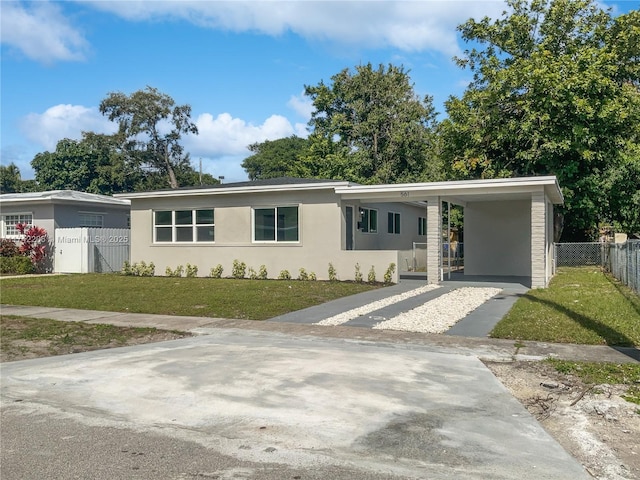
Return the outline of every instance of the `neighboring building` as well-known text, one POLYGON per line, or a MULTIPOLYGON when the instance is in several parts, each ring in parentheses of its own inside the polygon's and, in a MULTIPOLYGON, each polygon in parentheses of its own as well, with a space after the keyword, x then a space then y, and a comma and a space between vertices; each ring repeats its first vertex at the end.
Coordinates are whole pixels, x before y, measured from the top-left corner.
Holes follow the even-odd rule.
MULTIPOLYGON (((130 201, 123 199, 118 199, 108 196, 65 190, 54 190, 54 191, 0 194, 0 237, 19 240, 21 237, 15 226, 20 223, 42 227, 47 231, 53 252, 46 270, 70 272, 102 271, 87 268, 65 268, 63 260, 67 260, 71 255, 74 259, 74 263, 82 261, 87 264, 90 253, 76 251, 77 247, 65 242, 56 242, 56 232, 65 232, 64 238, 68 238, 68 229, 82 227, 84 232, 96 229, 116 229, 120 232, 129 228, 130 218, 130 201)), ((86 233, 82 241, 90 243, 86 233)), ((122 266, 120 261, 117 270, 122 266)))
POLYGON ((546 286, 552 275, 553 204, 561 204, 563 199, 555 176, 505 179, 364 186, 342 181, 296 179, 288 178, 159 191, 122 194, 115 197, 131 200, 131 262, 153 262, 159 274, 167 267, 190 264, 197 266, 201 276, 207 275, 212 267, 222 264, 226 276, 231 274, 234 258, 257 270, 264 264, 271 279, 287 269, 294 279, 301 268, 316 273, 319 280, 328 278, 328 264, 333 263, 341 280, 353 279, 357 263, 365 278, 372 265, 379 281, 391 262, 403 268, 404 260, 412 255, 414 241, 427 243, 427 282, 434 283, 440 281, 442 262, 442 203, 449 202, 464 206, 465 275, 492 275, 526 277, 534 287, 546 286))

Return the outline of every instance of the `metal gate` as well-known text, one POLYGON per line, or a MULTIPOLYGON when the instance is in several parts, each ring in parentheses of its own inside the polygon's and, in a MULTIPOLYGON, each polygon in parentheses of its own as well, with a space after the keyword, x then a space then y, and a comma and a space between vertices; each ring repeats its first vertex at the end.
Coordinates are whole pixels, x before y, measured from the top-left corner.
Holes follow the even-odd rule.
POLYGON ((130 249, 130 229, 96 228, 81 227, 83 228, 70 228, 56 229, 54 237, 54 271, 61 273, 107 273, 121 271, 124 261, 129 261, 130 249))

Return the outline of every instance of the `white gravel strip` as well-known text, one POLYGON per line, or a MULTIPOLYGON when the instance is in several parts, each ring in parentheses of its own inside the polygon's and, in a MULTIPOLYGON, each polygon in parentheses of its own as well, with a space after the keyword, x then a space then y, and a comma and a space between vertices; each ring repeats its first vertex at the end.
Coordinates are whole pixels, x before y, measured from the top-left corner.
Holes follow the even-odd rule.
POLYGON ((433 285, 428 285, 380 300, 374 302, 336 315, 317 322, 318 325, 331 326, 340 325, 358 317, 364 315, 393 304, 421 294, 440 288, 439 285, 431 284, 433 285))
POLYGON ((454 290, 411 310, 385 321, 376 324, 372 329, 382 329, 428 333, 443 333, 448 330, 456 323, 485 302, 502 291, 498 288, 465 287, 454 290))

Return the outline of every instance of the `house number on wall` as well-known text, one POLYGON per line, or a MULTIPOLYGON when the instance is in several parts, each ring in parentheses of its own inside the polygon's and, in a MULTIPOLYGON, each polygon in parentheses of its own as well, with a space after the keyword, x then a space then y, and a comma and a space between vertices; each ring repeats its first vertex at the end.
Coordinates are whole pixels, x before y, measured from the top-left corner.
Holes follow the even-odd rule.
POLYGON ((408 191, 401 191, 400 194, 401 197, 409 197, 410 195, 408 191))

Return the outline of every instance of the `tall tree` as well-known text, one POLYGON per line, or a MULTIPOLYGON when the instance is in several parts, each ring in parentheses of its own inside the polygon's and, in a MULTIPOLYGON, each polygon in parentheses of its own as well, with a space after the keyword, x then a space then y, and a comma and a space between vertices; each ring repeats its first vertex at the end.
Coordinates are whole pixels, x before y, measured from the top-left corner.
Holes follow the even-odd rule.
POLYGON ((100 111, 112 121, 116 121, 119 127, 117 135, 123 152, 133 161, 150 169, 166 175, 169 187, 177 189, 179 185, 175 170, 189 164, 189 158, 180 142, 182 134, 198 134, 197 126, 191 121, 191 107, 187 105, 176 105, 173 98, 148 85, 144 90, 137 91, 129 95, 119 92, 112 92, 100 103, 100 111))
POLYGON ((300 165, 302 156, 307 152, 309 143, 307 139, 302 138, 295 136, 274 140, 268 140, 260 143, 256 143, 249 145, 248 149, 254 153, 243 161, 242 166, 248 174, 250 180, 274 178, 292 176, 300 176, 300 165))
POLYGON ((478 46, 467 50, 457 63, 473 71, 474 79, 461 98, 452 97, 445 103, 449 118, 442 123, 444 153, 450 176, 457 178, 486 178, 499 176, 555 174, 564 189, 565 239, 584 239, 597 232, 598 222, 613 222, 630 232, 639 230, 638 216, 627 213, 640 210, 638 194, 620 198, 619 191, 638 192, 638 142, 640 138, 640 67, 640 13, 636 11, 614 18, 591 0, 507 0, 508 9, 499 20, 470 20, 459 26, 463 39, 478 46))
POLYGON ((328 176, 365 183, 383 182, 388 183, 417 180, 436 179, 439 175, 439 162, 436 150, 435 115, 431 97, 420 98, 415 92, 408 73, 403 67, 381 65, 376 69, 369 64, 356 67, 355 72, 346 69, 331 78, 332 82, 329 86, 322 82, 315 86, 305 86, 305 94, 311 98, 315 109, 309 122, 312 132, 309 138, 310 149, 305 159, 305 171, 314 176, 328 176))
POLYGON ((0 194, 5 193, 13 193, 21 191, 21 184, 22 182, 20 172, 18 167, 13 162, 8 165, 0 165, 0 194))

